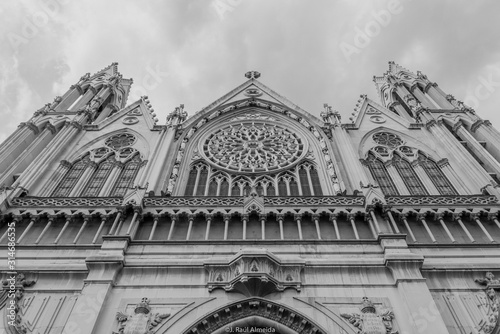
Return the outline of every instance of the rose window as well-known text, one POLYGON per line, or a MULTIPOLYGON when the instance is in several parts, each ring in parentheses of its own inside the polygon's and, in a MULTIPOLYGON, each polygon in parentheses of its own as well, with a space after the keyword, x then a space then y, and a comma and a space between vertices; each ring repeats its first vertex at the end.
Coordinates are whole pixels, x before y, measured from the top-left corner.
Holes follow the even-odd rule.
POLYGON ((135 142, 136 138, 131 134, 127 133, 123 133, 123 134, 114 135, 106 139, 105 143, 107 146, 112 148, 116 150, 117 149, 121 149, 119 148, 130 146, 135 142))
POLYGON ((295 162, 298 161, 304 151, 304 145, 300 138, 295 134, 286 129, 279 126, 260 123, 230 125, 217 131, 208 137, 204 144, 203 151, 209 160, 215 164, 223 168, 235 171, 246 172, 260 172, 275 171, 289 166, 295 162))
POLYGON ((375 134, 374 134, 372 138, 378 144, 387 146, 392 149, 393 149, 403 144, 403 143, 402 139, 398 136, 394 134, 386 132, 380 132, 375 134))

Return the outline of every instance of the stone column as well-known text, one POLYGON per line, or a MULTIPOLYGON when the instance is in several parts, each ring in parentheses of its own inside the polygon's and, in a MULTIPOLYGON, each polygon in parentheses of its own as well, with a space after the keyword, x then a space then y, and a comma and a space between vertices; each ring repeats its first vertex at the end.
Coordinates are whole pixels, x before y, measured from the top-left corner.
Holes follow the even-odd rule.
POLYGON ((435 109, 435 107, 434 105, 428 98, 419 88, 417 84, 415 84, 411 87, 411 91, 413 94, 422 105, 430 109, 435 109))
POLYGON ((452 110, 456 108, 446 99, 446 94, 442 94, 437 88, 437 84, 433 83, 434 84, 427 85, 425 89, 427 91, 425 91, 442 109, 445 109, 452 110))
POLYGON ((473 124, 470 129, 472 133, 476 133, 478 137, 486 142, 487 149, 494 158, 498 161, 500 161, 500 132, 493 127, 489 121, 478 120, 473 124))
POLYGON ((24 172, 29 165, 31 159, 39 155, 43 149, 44 144, 46 146, 50 141, 50 137, 54 134, 56 130, 52 125, 48 125, 35 139, 32 143, 30 143, 26 149, 20 154, 17 157, 10 165, 8 169, 4 171, 0 177, 0 184, 12 185, 13 181, 12 176, 16 173, 20 172, 24 172))
POLYGON ((96 94, 97 92, 95 88, 91 86, 87 89, 87 90, 83 96, 72 109, 71 111, 77 111, 84 107, 96 94))
POLYGON ((487 168, 489 170, 497 174, 497 176, 500 175, 500 164, 478 141, 464 128, 463 124, 459 121, 454 127, 454 129, 459 136, 464 140, 465 140, 467 144, 471 151, 475 153, 476 155, 483 163, 487 168))
POLYGON ((341 156, 343 157, 343 163, 346 170, 351 172, 346 174, 352 190, 359 189, 360 184, 367 185, 370 181, 360 161, 360 158, 355 150, 350 137, 349 136, 346 129, 338 124, 334 125, 336 126, 330 128, 333 137, 332 141, 336 144, 341 156))
POLYGON ((162 171, 158 165, 161 164, 161 159, 165 160, 166 157, 160 155, 165 154, 169 147, 172 143, 173 136, 167 136, 174 131, 170 128, 164 127, 159 134, 152 153, 145 170, 140 180, 140 185, 144 184, 148 182, 150 186, 149 189, 155 192, 155 193, 160 192, 155 189, 159 189, 158 184, 160 176, 162 171))
POLYGON ((17 129, 2 143, 0 145, 0 170, 3 170, 8 163, 10 163, 12 156, 16 151, 20 151, 24 150, 23 144, 27 146, 39 132, 39 130, 33 123, 30 122, 26 123, 21 123, 17 129))
POLYGON ((54 190, 66 174, 70 169, 72 165, 71 163, 65 160, 62 160, 56 170, 46 183, 46 185, 40 194, 40 197, 50 197, 50 196, 54 191, 54 190))
POLYGON ((481 188, 490 183, 491 178, 481 166, 450 132, 441 124, 435 121, 431 121, 426 124, 427 129, 444 145, 437 145, 437 148, 441 153, 444 156, 448 155, 454 158, 461 173, 461 179, 467 182, 468 188, 474 193, 480 193, 481 188))
POLYGON ((467 186, 464 182, 462 178, 459 177, 455 171, 451 166, 448 161, 448 159, 444 158, 437 162, 438 167, 442 168, 441 169, 441 170, 460 195, 466 195, 473 194, 473 193, 467 186))
POLYGON ((117 276, 123 267, 124 263, 124 254, 130 242, 130 237, 126 236, 103 236, 103 243, 98 254, 93 256, 87 257, 85 261, 89 272, 87 277, 84 281, 84 286, 79 297, 76 302, 62 332, 67 333, 89 334, 98 333, 97 323, 98 317, 106 306, 105 302, 113 287, 117 276))
POLYGON ((72 85, 68 91, 63 95, 61 101, 54 109, 55 112, 66 112, 69 107, 78 99, 81 94, 83 94, 83 90, 81 88, 77 83, 76 85, 72 85))
POLYGON ((38 181, 42 179, 41 175, 47 171, 47 166, 49 166, 51 161, 55 159, 68 149, 64 149, 71 143, 73 138, 83 127, 78 123, 70 123, 62 129, 59 132, 33 161, 21 176, 14 184, 29 190, 39 183, 38 181))
POLYGON ((422 275, 420 269, 425 258, 419 254, 414 254, 409 250, 405 239, 406 235, 402 234, 383 234, 379 236, 379 241, 384 251, 384 258, 386 267, 391 271, 401 299, 404 305, 404 309, 394 310, 396 319, 402 318, 406 321, 399 321, 401 332, 410 333, 445 334, 449 332, 437 308, 436 304, 422 275))

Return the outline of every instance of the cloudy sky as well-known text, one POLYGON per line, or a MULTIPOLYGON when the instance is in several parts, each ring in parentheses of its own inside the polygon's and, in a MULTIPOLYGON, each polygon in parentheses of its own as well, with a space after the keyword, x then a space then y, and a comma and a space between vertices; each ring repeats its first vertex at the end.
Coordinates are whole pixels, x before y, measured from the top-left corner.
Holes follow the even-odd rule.
POLYGON ((241 0, 114 1, 27 0, 23 1, 1 1, 0 6, 0 118, 0 141, 6 138, 20 123, 29 119, 35 110, 62 94, 86 72, 93 73, 116 61, 124 77, 135 79, 129 102, 147 94, 162 124, 167 114, 182 102, 191 115, 245 81, 244 72, 256 70, 262 73, 260 81, 312 114, 318 115, 324 103, 328 103, 348 118, 361 94, 378 99, 371 77, 387 71, 387 61, 392 60, 413 71, 420 70, 445 91, 473 106, 483 118, 489 119, 500 129, 500 38, 499 1, 334 0, 296 1, 241 0))

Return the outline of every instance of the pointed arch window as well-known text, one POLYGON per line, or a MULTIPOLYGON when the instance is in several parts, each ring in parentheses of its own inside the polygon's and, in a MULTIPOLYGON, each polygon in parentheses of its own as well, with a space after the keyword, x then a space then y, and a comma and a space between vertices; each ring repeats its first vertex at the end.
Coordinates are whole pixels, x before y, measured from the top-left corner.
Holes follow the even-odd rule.
POLYGON ((90 179, 87 183, 80 197, 94 197, 98 196, 108 177, 110 173, 114 166, 114 164, 111 158, 108 159, 100 163, 98 167, 93 174, 90 179))
POLYGON ((299 196, 299 188, 297 183, 295 179, 291 179, 289 183, 290 189, 290 195, 293 196, 299 196))
POLYGON ((313 165, 309 171, 311 178, 312 185, 315 197, 316 196, 321 196, 323 195, 322 191, 321 184, 318 173, 315 167, 313 165))
POLYGON ((135 155, 132 159, 125 164, 116 182, 115 183, 110 196, 114 196, 118 197, 120 196, 124 196, 128 188, 132 186, 135 179, 140 168, 142 163, 139 155, 135 155))
POLYGON ((299 170, 298 170, 302 193, 305 196, 309 196, 311 195, 311 191, 309 183, 309 181, 306 168, 308 168, 305 166, 300 166, 299 170))
POLYGON ((270 183, 269 182, 267 189, 267 196, 276 196, 276 190, 274 184, 270 183))
POLYGON ((231 189, 231 196, 241 196, 241 191, 240 186, 236 183, 234 183, 231 189))
POLYGON ((287 186, 286 182, 283 177, 280 177, 278 181, 278 195, 281 196, 287 196, 288 194, 287 190, 287 186))
POLYGON ((201 168, 199 178, 198 186, 196 190, 196 195, 199 196, 204 196, 207 185, 208 175, 208 168, 209 167, 205 166, 201 168))
POLYGON ((451 183, 444 174, 441 169, 437 164, 437 163, 431 160, 427 157, 420 153, 419 152, 418 159, 420 165, 424 170, 435 186, 441 195, 456 195, 458 194, 456 190, 451 183))
POLYGON ((428 195, 427 191, 420 180, 418 176, 409 162, 402 158, 398 154, 394 154, 393 163, 397 171, 400 175, 411 195, 428 195))
POLYGON ((189 174, 188 180, 186 188, 185 195, 190 196, 192 196, 194 191, 195 186, 198 172, 196 166, 193 166, 189 174))
POLYGON ((76 162, 75 162, 67 172, 64 177, 60 182, 52 194, 52 197, 67 197, 78 181, 87 167, 90 160, 87 156, 81 160, 76 162))
POLYGON ((217 182, 215 179, 212 179, 209 184, 208 192, 208 196, 217 196, 218 183, 217 182))
POLYGON ((228 196, 229 188, 229 184, 227 180, 225 179, 223 179, 220 185, 220 196, 228 196))
POLYGON ((399 194, 383 162, 376 158, 373 153, 369 153, 366 162, 370 171, 370 172, 375 180, 379 185, 382 191, 386 195, 399 195, 399 194))

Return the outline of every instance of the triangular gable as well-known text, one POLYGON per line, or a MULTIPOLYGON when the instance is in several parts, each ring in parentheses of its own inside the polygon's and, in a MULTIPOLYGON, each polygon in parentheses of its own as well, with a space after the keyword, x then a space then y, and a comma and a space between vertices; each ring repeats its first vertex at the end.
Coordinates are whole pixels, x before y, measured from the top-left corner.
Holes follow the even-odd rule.
MULTIPOLYGON (((109 117, 108 117, 99 123, 95 125, 95 130, 100 130, 116 122, 121 119, 126 117, 130 118, 130 127, 138 122, 134 122, 134 118, 138 119, 139 121, 143 120, 151 131, 155 127, 156 121, 153 115, 153 110, 147 98, 143 96, 140 100, 138 100, 121 110, 109 117)), ((128 126, 127 122, 124 122, 123 125, 128 126)))
POLYGON ((288 109, 296 112, 296 114, 311 121, 317 125, 321 126, 322 122, 317 118, 274 91, 256 79, 250 79, 229 92, 206 107, 197 112, 186 121, 183 126, 187 128, 198 121, 200 118, 204 118, 211 114, 213 111, 222 106, 231 104, 241 100, 250 99, 266 100, 273 104, 281 105, 288 109), (251 91, 256 89, 256 92, 251 91))
POLYGON ((391 119, 395 122, 400 124, 403 128, 410 128, 410 122, 404 118, 392 112, 369 98, 365 94, 358 102, 357 112, 353 121, 354 125, 353 128, 359 128, 363 122, 367 122, 368 121, 375 124, 381 124, 385 123, 385 118, 391 119))

